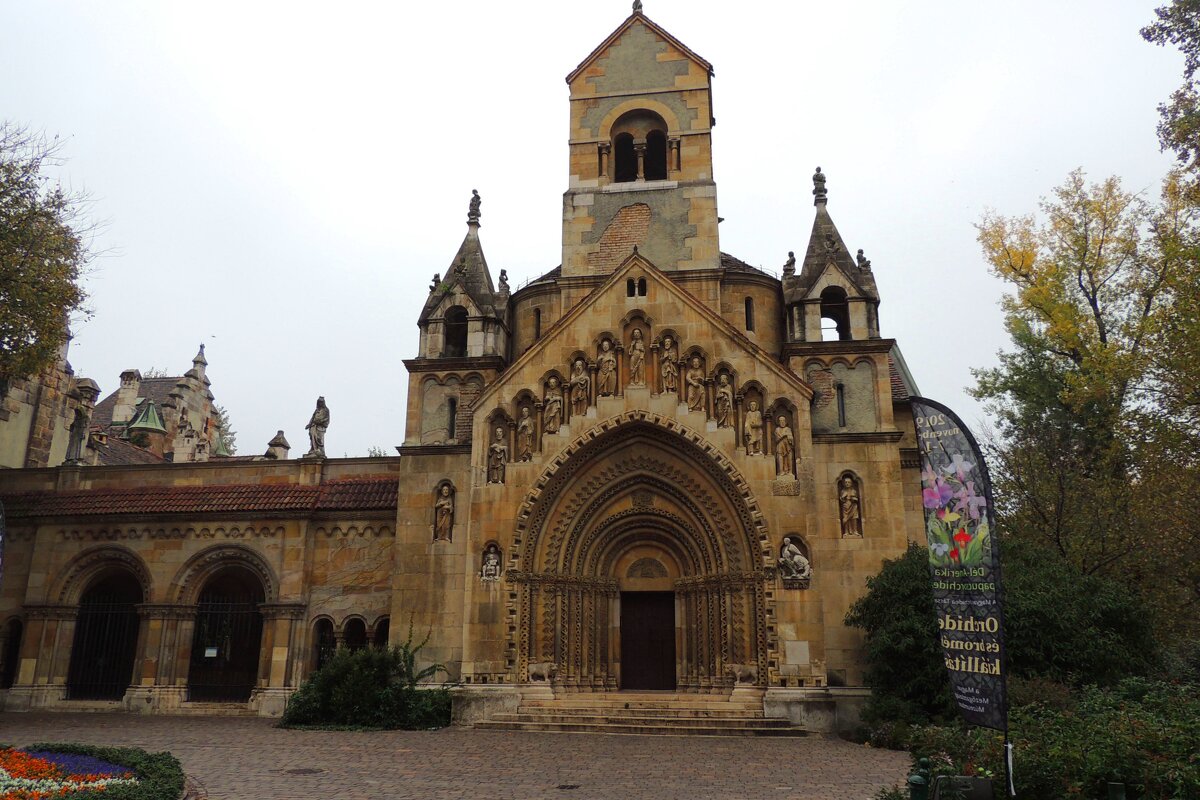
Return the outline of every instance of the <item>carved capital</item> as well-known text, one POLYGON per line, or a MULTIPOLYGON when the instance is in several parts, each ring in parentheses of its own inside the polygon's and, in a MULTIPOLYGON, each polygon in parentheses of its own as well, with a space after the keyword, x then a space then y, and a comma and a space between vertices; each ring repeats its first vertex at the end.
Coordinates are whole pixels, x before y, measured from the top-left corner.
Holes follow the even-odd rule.
POLYGON ((305 617, 308 604, 299 602, 276 602, 274 603, 261 603, 258 607, 264 618, 268 620, 279 619, 290 619, 299 620, 305 617))

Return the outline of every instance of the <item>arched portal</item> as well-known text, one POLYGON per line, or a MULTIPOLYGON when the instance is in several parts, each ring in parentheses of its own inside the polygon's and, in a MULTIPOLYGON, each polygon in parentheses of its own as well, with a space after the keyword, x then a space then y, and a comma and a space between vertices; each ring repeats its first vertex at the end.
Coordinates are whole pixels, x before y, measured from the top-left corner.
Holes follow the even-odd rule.
POLYGON ((139 621, 136 606, 143 601, 142 585, 132 573, 116 566, 101 572, 90 581, 80 597, 79 608, 68 671, 67 699, 120 700, 130 685, 137 648, 139 621))
POLYGON ((265 600, 265 590, 261 579, 254 571, 240 566, 226 566, 215 571, 204 583, 199 595, 188 681, 188 699, 192 701, 227 702, 246 702, 257 683, 263 623, 260 605, 265 600))
POLYGON ((752 664, 765 682, 771 645, 766 624, 772 600, 768 585, 770 555, 766 529, 749 487, 728 459, 699 435, 669 420, 639 410, 601 424, 572 444, 543 475, 519 513, 509 575, 516 582, 510 662, 519 680, 526 680, 529 663, 555 662, 559 684, 580 689, 657 688, 716 692, 733 686, 729 664, 752 664))

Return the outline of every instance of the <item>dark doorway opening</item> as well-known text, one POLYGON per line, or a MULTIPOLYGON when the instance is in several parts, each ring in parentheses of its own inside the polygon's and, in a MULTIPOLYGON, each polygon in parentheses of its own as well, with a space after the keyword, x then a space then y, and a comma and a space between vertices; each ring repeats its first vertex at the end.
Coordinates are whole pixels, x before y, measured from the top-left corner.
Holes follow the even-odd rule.
POLYGON ((206 585, 199 598, 189 672, 188 697, 189 701, 226 702, 247 702, 257 682, 263 622, 259 606, 265 599, 261 583, 253 574, 239 568, 229 568, 217 574, 206 585))
POLYGON ((118 572, 96 579, 81 596, 67 679, 67 699, 121 700, 130 684, 136 652, 139 623, 136 607, 142 600, 142 590, 137 580, 129 573, 118 572))
POLYGON ((675 638, 675 597, 673 592, 622 592, 620 598, 621 689, 676 690, 675 638))
POLYGON ((7 689, 12 687, 16 680, 23 628, 20 620, 12 618, 7 625, 2 639, 3 643, 0 647, 0 683, 0 689, 7 689))

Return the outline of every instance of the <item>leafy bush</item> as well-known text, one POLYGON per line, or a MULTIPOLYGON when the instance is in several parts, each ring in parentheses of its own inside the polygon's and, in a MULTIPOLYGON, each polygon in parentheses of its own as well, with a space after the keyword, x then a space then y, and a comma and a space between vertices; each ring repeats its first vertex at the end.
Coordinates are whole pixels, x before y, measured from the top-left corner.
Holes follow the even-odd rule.
POLYGON ((178 760, 168 752, 151 753, 135 748, 102 747, 71 743, 42 743, 33 744, 22 749, 30 753, 67 753, 93 757, 118 765, 128 767, 138 778, 136 785, 113 784, 98 792, 78 792, 70 794, 73 800, 85 800, 92 798, 107 800, 177 800, 182 794, 184 786, 184 773, 178 760))
MULTIPOLYGON (((1147 675, 1159 665, 1158 650, 1141 601, 1127 588, 1110 579, 1082 575, 1060 559, 1044 556, 1026 545, 1006 540, 1004 544, 1007 667, 1011 676, 1074 685, 1086 683, 1109 685, 1129 675, 1147 675)), ((867 581, 868 592, 851 607, 845 624, 866 630, 867 682, 874 692, 863 714, 864 722, 908 724, 956 717, 939 643, 925 547, 913 543, 901 558, 885 562, 880 573, 867 581)))
POLYGON ((324 666, 310 677, 291 698, 281 721, 281 727, 341 727, 418 730, 444 727, 450 722, 450 695, 446 688, 424 688, 420 685, 445 669, 439 663, 417 670, 416 659, 425 642, 413 646, 411 632, 407 641, 393 648, 339 649, 324 666))
MULTIPOLYGON (((1078 702, 1069 710, 1058 710, 1037 702, 1011 710, 1010 735, 1014 744, 1015 782, 1020 798, 1102 797, 1108 782, 1126 783, 1130 800, 1178 800, 1200 797, 1200 692, 1197 686, 1130 679, 1110 688, 1087 687, 1078 692, 1078 702)), ((956 727, 929 726, 909 728, 908 744, 914 759, 929 757, 934 774, 976 774, 980 769, 998 776, 1003 774, 1002 738, 994 731, 956 727)))

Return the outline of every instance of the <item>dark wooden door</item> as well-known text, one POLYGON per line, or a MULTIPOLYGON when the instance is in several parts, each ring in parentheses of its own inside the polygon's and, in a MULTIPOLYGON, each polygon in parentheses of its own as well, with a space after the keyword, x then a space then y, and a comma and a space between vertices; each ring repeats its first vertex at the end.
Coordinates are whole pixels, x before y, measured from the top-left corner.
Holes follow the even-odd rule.
POLYGON ((675 647, 675 595, 670 592, 623 592, 620 597, 621 689, 672 690, 676 688, 675 647))

